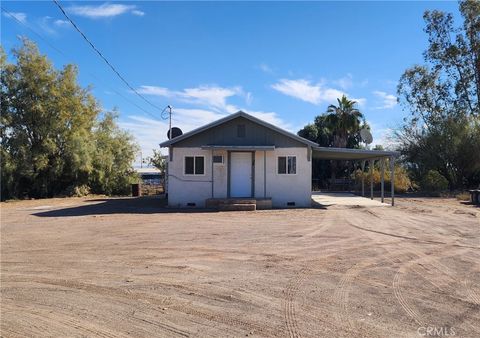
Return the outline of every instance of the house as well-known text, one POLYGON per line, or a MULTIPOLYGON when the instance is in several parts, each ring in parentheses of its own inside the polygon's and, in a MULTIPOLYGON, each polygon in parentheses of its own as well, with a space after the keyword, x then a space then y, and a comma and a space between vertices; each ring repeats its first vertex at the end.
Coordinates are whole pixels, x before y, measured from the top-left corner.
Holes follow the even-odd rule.
POLYGON ((270 199, 273 207, 299 206, 306 207, 311 205, 311 148, 317 144, 300 137, 243 112, 239 111, 219 120, 160 144, 161 147, 169 147, 168 178, 168 202, 170 206, 205 206, 206 199, 243 198, 270 199))
MULTIPOLYGON (((366 160, 374 161, 382 159, 382 167, 385 156, 394 159, 395 152, 319 147, 316 143, 312 142, 243 112, 240 111, 160 144, 161 147, 168 147, 169 151, 167 170, 168 205, 174 207, 183 207, 188 206, 205 207, 208 201, 224 199, 253 199, 265 205, 265 201, 273 207, 311 207, 311 199, 312 157, 336 160, 350 160, 362 161, 363 168, 366 160)), ((382 182, 382 203, 383 201, 383 180, 382 182)))

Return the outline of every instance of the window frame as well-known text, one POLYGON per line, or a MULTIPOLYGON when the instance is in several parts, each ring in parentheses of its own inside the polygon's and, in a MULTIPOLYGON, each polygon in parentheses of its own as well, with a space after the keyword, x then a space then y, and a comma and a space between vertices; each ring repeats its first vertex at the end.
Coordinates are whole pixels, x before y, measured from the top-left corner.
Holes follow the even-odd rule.
POLYGON ((212 163, 215 165, 224 165, 225 163, 224 155, 213 155, 212 158, 212 163), (215 162, 214 159, 216 157, 221 157, 222 159, 222 161, 220 162, 215 162))
POLYGON ((185 155, 183 158, 183 172, 184 176, 205 176, 206 174, 206 156, 204 155, 185 155), (195 173, 196 165, 196 158, 201 158, 199 157, 203 158, 203 174, 197 174, 195 173), (186 158, 189 157, 193 158, 193 174, 187 174, 186 171, 186 158))
POLYGON ((297 175, 298 169, 297 163, 296 158, 297 160, 297 155, 279 155, 277 156, 276 167, 276 174, 279 175, 297 175), (295 173, 289 173, 288 170, 288 160, 289 156, 291 158, 295 158, 295 173), (279 173, 279 159, 280 157, 284 157, 285 159, 285 173, 279 173))

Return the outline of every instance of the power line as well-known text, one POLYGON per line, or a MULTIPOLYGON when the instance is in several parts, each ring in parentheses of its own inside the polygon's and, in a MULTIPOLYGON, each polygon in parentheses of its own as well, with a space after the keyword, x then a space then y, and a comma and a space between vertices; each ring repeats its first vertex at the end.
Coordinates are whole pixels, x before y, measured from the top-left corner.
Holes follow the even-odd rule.
POLYGON ((92 48, 100 57, 112 70, 127 86, 141 98, 150 105, 158 110, 162 111, 163 109, 152 103, 141 94, 132 86, 129 83, 117 70, 96 47, 86 36, 79 28, 75 23, 67 14, 63 8, 57 0, 52 0, 58 7, 65 17, 73 26, 77 31, 83 38, 92 48))
MULTIPOLYGON (((69 56, 67 55, 44 37, 33 29, 33 28, 23 22, 19 20, 11 13, 1 6, 0 5, 1 10, 8 15, 13 19, 19 24, 27 28, 40 39, 47 44, 58 53, 62 55, 64 58, 68 60, 69 56)), ((105 84, 102 80, 92 73, 87 71, 87 74, 99 82, 103 83, 103 85, 116 94, 145 113, 158 120, 158 117, 143 108, 116 90, 112 88, 105 84)), ((162 118, 163 120, 167 119, 162 114, 162 118)))

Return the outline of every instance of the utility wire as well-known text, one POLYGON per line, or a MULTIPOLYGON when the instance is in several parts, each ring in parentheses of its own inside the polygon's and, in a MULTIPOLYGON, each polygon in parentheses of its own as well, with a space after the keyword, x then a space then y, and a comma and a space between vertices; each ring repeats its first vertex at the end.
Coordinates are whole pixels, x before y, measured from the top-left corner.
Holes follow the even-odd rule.
MULTIPOLYGON (((44 37, 33 29, 33 28, 23 22, 19 20, 11 13, 1 6, 0 5, 1 10, 8 15, 13 19, 19 24, 27 28, 40 39, 47 44, 58 53, 61 54, 67 61, 70 57, 67 55, 44 37)), ((158 117, 143 108, 116 90, 112 88, 105 84, 102 80, 92 73, 87 71, 87 74, 104 85, 107 88, 128 102, 152 117, 158 120, 158 117)), ((162 115, 162 119, 164 120, 167 118, 162 115)), ((162 112, 163 112, 166 108, 162 112)))
POLYGON ((65 17, 73 26, 83 38, 92 48, 100 57, 112 70, 130 89, 146 102, 153 107, 161 111, 163 109, 159 107, 151 102, 147 99, 141 94, 132 86, 129 83, 117 70, 96 47, 86 36, 79 28, 75 23, 68 15, 60 4, 57 0, 52 0, 57 6, 65 17))

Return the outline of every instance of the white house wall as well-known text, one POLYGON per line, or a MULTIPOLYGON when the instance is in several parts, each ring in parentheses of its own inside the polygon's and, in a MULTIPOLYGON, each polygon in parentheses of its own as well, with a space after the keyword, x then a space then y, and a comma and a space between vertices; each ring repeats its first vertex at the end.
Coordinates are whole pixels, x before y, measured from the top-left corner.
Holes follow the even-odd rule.
MULTIPOLYGON (((306 207, 311 206, 311 161, 307 161, 307 147, 291 148, 277 148, 273 151, 266 151, 266 175, 264 172, 264 151, 256 151, 255 156, 254 179, 254 198, 272 198, 273 207, 286 207, 288 202, 294 202, 295 206, 306 207), (296 156, 297 174, 278 174, 277 167, 277 156, 296 156), (266 176, 266 185, 264 180, 266 176)), ((169 205, 173 207, 183 207, 194 202, 196 207, 205 207, 205 200, 212 197, 212 150, 207 150, 196 147, 189 148, 173 147, 173 160, 169 162, 169 182, 168 187, 169 199, 169 205), (205 156, 205 175, 184 175, 184 156, 205 156)), ((213 155, 223 155, 224 164, 213 164, 213 198, 228 198, 228 151, 215 150, 213 155)))
POLYGON ((186 206, 190 203, 195 203, 195 206, 204 207, 206 199, 211 197, 211 151, 203 150, 200 148, 173 148, 173 160, 168 162, 168 202, 170 206, 177 207, 181 207, 186 206), (184 156, 205 156, 205 175, 184 175, 184 156))
POLYGON ((266 178, 266 196, 272 198, 272 205, 276 207, 286 207, 288 202, 294 202, 295 206, 306 207, 311 207, 311 161, 307 161, 307 147, 300 148, 277 148, 272 152, 267 152, 267 156, 266 167, 267 171, 266 178), (278 156, 296 156, 296 174, 278 174, 277 166, 278 160, 278 156))

